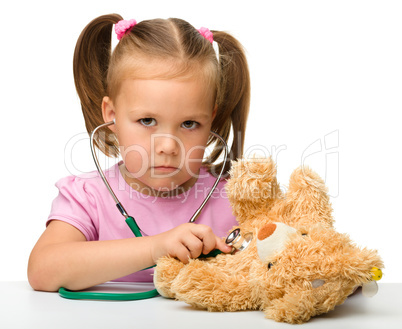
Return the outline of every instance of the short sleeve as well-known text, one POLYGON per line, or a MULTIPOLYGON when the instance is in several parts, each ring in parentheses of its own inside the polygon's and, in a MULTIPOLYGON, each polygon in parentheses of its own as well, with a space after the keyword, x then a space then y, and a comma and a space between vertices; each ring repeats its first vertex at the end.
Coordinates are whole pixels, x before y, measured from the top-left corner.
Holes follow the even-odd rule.
POLYGON ((98 232, 92 219, 93 210, 95 206, 90 194, 86 189, 86 183, 84 179, 74 176, 70 176, 60 180, 55 184, 59 191, 58 195, 53 201, 50 214, 46 226, 52 220, 59 220, 70 224, 82 232, 88 241, 98 240, 98 232))

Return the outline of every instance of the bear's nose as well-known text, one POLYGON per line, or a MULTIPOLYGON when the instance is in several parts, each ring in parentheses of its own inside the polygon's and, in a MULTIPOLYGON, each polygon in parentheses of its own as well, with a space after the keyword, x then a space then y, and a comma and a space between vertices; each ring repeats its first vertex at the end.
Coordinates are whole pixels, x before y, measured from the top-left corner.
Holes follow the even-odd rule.
POLYGON ((275 223, 269 223, 267 224, 259 230, 258 235, 258 240, 262 241, 263 240, 267 238, 272 235, 275 231, 277 226, 275 223))

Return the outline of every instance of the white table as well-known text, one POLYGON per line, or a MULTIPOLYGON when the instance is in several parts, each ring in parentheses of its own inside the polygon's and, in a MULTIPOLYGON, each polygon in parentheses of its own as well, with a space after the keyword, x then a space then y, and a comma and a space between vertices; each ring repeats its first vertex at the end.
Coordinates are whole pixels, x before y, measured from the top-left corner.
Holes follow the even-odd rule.
MULTIPOLYGON (((290 325, 264 318, 263 312, 258 311, 213 313, 201 310, 196 310, 184 303, 159 297, 138 301, 123 301, 119 302, 101 301, 70 300, 62 298, 56 293, 34 292, 27 282, 0 282, 1 299, 0 306, 0 329, 7 329, 21 328, 26 329, 52 329, 75 328, 98 329, 105 328, 109 329, 128 328, 178 328, 195 329, 199 328, 208 329, 221 328, 226 329, 239 328, 290 328, 290 325)), ((344 304, 339 306, 333 311, 310 320, 301 328, 318 328, 323 329, 340 328, 385 329, 402 328, 402 283, 380 283, 378 294, 372 298, 366 298, 360 292, 350 297, 344 304)))

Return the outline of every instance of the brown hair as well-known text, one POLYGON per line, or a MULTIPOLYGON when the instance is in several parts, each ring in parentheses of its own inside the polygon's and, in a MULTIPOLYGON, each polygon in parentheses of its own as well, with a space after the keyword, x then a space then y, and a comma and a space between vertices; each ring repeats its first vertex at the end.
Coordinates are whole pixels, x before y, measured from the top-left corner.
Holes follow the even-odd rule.
MULTIPOLYGON (((162 60, 167 63, 167 70, 154 77, 166 79, 193 75, 195 70, 199 70, 208 81, 214 86, 218 111, 211 128, 227 141, 232 127, 233 141, 230 151, 230 159, 238 159, 243 153, 245 132, 250 102, 250 82, 248 66, 242 46, 236 39, 226 32, 212 31, 214 40, 219 45, 219 63, 211 45, 193 26, 183 20, 174 18, 147 20, 137 24, 119 41, 112 54, 111 37, 113 25, 122 19, 118 13, 97 17, 85 27, 78 39, 74 54, 73 67, 76 89, 80 98, 87 131, 91 133, 95 127, 103 123, 101 106, 104 95, 112 99, 117 95, 122 81, 129 77, 138 77, 145 61, 154 60, 162 60)), ((117 157, 119 153, 119 146, 116 136, 106 127, 95 141, 97 147, 108 156, 117 157)), ((211 173, 218 172, 224 164, 226 173, 230 167, 230 161, 212 166, 223 150, 218 141, 204 164, 209 165, 211 173)), ((216 137, 211 137, 207 145, 216 143, 216 137)))

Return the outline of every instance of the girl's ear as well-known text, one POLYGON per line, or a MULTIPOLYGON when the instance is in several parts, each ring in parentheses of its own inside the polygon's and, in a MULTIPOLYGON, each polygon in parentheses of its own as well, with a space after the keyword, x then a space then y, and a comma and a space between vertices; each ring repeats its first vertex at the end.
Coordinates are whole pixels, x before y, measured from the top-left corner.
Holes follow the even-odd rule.
MULTIPOLYGON (((102 101, 102 114, 104 122, 109 122, 114 120, 115 118, 115 111, 113 103, 111 99, 107 96, 105 96, 102 101)), ((114 132, 115 132, 115 125, 110 125, 112 126, 107 127, 114 132)))
POLYGON ((218 107, 218 106, 215 102, 215 104, 212 115, 212 122, 215 118, 217 113, 218 107))

